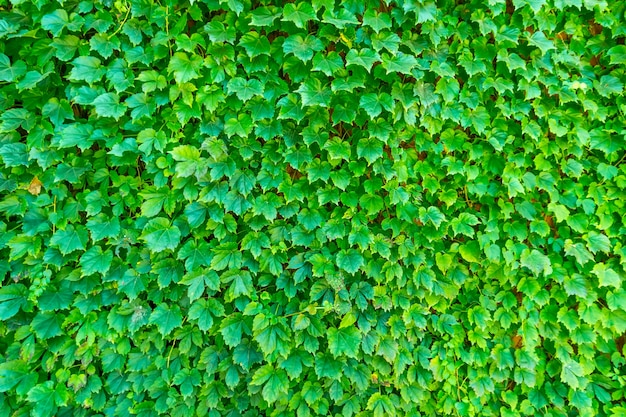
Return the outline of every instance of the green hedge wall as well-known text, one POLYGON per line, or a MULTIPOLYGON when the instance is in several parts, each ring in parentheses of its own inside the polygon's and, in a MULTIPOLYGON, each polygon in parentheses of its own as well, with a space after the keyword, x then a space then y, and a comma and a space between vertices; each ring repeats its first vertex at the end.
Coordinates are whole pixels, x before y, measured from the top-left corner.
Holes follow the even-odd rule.
POLYGON ((626 204, 626 100, 626 3, 615 0, 321 0, 286 2, 267 0, 130 0, 104 1, 0 0, 0 416, 298 416, 626 416, 626 293, 624 286, 626 204))

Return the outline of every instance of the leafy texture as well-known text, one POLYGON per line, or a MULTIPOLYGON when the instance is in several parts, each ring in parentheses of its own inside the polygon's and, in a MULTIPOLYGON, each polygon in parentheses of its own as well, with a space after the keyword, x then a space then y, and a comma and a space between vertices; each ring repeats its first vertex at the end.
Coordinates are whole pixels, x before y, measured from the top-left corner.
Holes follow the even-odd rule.
POLYGON ((626 222, 626 2, 601 0, 312 0, 50 1, 0 0, 0 417, 104 416, 177 417, 600 416, 626 416, 626 222))

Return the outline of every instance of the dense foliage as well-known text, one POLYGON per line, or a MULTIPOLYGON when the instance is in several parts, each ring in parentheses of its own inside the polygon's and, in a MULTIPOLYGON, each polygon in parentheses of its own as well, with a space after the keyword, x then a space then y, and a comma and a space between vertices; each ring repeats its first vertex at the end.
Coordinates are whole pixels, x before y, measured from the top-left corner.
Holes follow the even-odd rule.
POLYGON ((602 0, 322 0, 287 2, 236 0, 132 0, 104 1, 0 0, 0 416, 298 416, 539 415, 626 416, 625 371, 626 293, 624 288, 626 188, 625 140, 626 2, 602 0))

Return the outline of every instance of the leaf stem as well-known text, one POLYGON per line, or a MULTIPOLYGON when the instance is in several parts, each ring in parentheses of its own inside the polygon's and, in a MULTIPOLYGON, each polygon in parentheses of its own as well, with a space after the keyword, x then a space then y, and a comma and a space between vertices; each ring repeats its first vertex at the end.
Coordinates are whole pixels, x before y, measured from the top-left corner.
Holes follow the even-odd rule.
POLYGON ((131 5, 126 4, 127 8, 127 11, 125 16, 123 20, 118 27, 109 37, 109 39, 110 39, 116 35, 122 28, 126 22, 129 16, 131 8, 129 6, 131 5))

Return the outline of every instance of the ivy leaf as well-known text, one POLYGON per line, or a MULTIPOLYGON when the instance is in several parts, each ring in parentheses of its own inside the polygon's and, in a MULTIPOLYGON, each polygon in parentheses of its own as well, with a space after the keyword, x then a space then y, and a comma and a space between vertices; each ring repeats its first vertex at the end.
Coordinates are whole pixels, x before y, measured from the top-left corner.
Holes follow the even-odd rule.
POLYGON ((252 131, 254 125, 252 120, 250 116, 246 114, 239 114, 236 119, 234 117, 227 120, 224 127, 224 131, 228 136, 229 138, 235 135, 242 137, 247 137, 252 131))
POLYGON ((375 138, 371 137, 372 138, 366 138, 360 139, 357 145, 357 154, 359 158, 365 158, 370 164, 374 163, 377 159, 381 158, 383 154, 383 143, 379 140, 375 138))
POLYGON ((17 314, 21 308, 25 306, 27 302, 28 290, 23 284, 14 284, 0 288, 0 320, 7 320, 17 314))
POLYGON ((545 34, 541 31, 536 31, 529 37, 528 41, 529 45, 535 46, 540 49, 542 54, 546 54, 550 50, 556 49, 553 42, 547 38, 545 34))
POLYGON ((86 229, 83 227, 76 227, 69 225, 63 230, 57 230, 51 238, 50 240, 50 244, 58 248, 62 254, 66 255, 76 250, 83 250, 86 248, 86 244, 88 240, 88 235, 86 229))
POLYGON ((105 274, 110 268, 113 258, 113 254, 111 250, 103 251, 100 246, 94 246, 85 252, 80 259, 80 263, 82 270, 82 274, 89 275, 96 273, 105 274))
POLYGON ((251 14, 252 24, 254 26, 272 26, 275 20, 281 16, 281 12, 279 8, 274 6, 263 6, 254 9, 251 14))
POLYGON ((435 206, 431 206, 427 208, 420 207, 419 211, 419 215, 420 219, 424 224, 429 222, 433 224, 438 229, 446 219, 445 215, 435 206))
POLYGON ((167 250, 174 250, 180 242, 181 237, 181 233, 178 227, 169 223, 171 222, 162 217, 158 217, 149 221, 144 228, 141 237, 146 243, 148 249, 154 252, 161 252, 167 250))
POLYGON ((611 243, 608 237, 602 234, 595 232, 591 231, 588 235, 587 240, 587 248, 594 254, 600 252, 609 253, 611 249, 611 243))
POLYGON ((593 255, 588 251, 587 251, 582 243, 574 243, 569 239, 567 239, 564 246, 565 254, 569 256, 573 256, 580 265, 584 266, 588 262, 593 260, 593 255))
POLYGON ((23 75, 27 72, 27 68, 26 64, 22 61, 16 61, 13 65, 8 57, 0 52, 0 81, 13 82, 23 75))
POLYGON ((344 63, 340 55, 337 52, 333 51, 326 54, 322 52, 317 53, 313 58, 313 69, 316 71, 321 71, 326 75, 330 77, 334 75, 340 69, 344 68, 344 63))
POLYGON ((30 370, 28 364, 21 360, 14 360, 10 361, 6 361, 0 364, 0 393, 7 392, 24 380, 29 374, 30 370))
POLYGON ((281 369, 276 369, 268 364, 259 368, 254 374, 250 383, 253 386, 263 386, 262 395, 264 400, 271 404, 279 400, 282 396, 286 396, 289 388, 289 383, 286 372, 281 369))
POLYGON ((183 52, 176 52, 172 57, 167 68, 169 73, 173 73, 175 79, 178 84, 186 83, 199 77, 199 72, 203 64, 202 58, 196 55, 189 56, 183 52))
POLYGON ((616 271, 602 263, 597 263, 593 268, 592 273, 598 277, 600 287, 611 286, 615 288, 621 288, 622 283, 622 279, 620 275, 616 271))
POLYGON ((61 326, 63 322, 63 317, 57 314, 50 312, 39 312, 34 318, 31 323, 31 327, 37 337, 44 340, 64 334, 61 326))
POLYGON ((370 27, 377 33, 384 29, 388 29, 391 28, 392 24, 390 16, 386 13, 380 13, 372 9, 368 9, 363 16, 363 25, 370 27))
POLYGON ((525 250, 521 255, 520 259, 521 265, 531 270, 534 275, 538 276, 539 274, 548 275, 552 273, 552 268, 550 260, 547 256, 535 249, 531 250, 525 250))
POLYGON ((336 258, 337 265, 342 269, 350 274, 354 274, 363 266, 364 262, 364 258, 359 252, 354 249, 348 249, 346 250, 342 250, 337 253, 336 258))
POLYGON ((345 327, 340 329, 332 328, 328 330, 328 341, 330 353, 335 357, 345 355, 353 358, 357 358, 361 339, 361 335, 358 329, 354 327, 345 327))
POLYGON ((262 95, 264 90, 263 86, 259 80, 253 79, 247 80, 240 77, 236 77, 230 80, 227 87, 229 94, 235 94, 240 100, 244 101, 248 101, 253 97, 257 95, 262 95))
POLYGON ((265 55, 270 55, 271 46, 266 36, 261 36, 257 31, 252 31, 243 35, 239 41, 239 45, 244 48, 247 54, 250 58, 254 58, 258 56, 265 55))
POLYGON ((570 360, 562 364, 562 368, 560 376, 561 381, 565 383, 574 389, 578 389, 581 385, 580 379, 584 374, 582 366, 578 363, 574 361, 570 360))
POLYGON ((210 330, 214 322, 213 317, 215 316, 219 317, 224 315, 224 311, 223 306, 213 299, 205 300, 207 299, 199 299, 192 304, 189 310, 189 318, 197 321, 199 329, 205 332, 210 330))
POLYGON ((53 381, 47 381, 34 387, 28 392, 27 399, 35 405, 31 415, 35 417, 50 417, 55 415, 57 409, 55 403, 57 396, 57 394, 55 390, 53 381))
POLYGON ((607 54, 610 58, 610 64, 613 65, 626 64, 626 46, 622 45, 618 45, 611 48, 607 51, 607 54))
POLYGON ((114 93, 105 93, 95 98, 93 102, 97 114, 102 117, 111 117, 117 120, 125 114, 126 108, 126 104, 121 104, 119 101, 119 96, 114 93))
POLYGON ((317 38, 311 35, 306 35, 306 37, 305 38, 298 34, 287 37, 283 44, 283 50, 285 54, 293 54, 302 61, 306 62, 312 59, 315 52, 321 51, 324 47, 323 43, 317 38))
POLYGON ((156 324, 158 331, 162 336, 166 336, 174 330, 182 325, 182 314, 180 309, 177 305, 169 306, 163 304, 159 304, 150 316, 149 321, 150 324, 156 324))
POLYGON ((360 66, 364 68, 368 71, 370 71, 374 64, 381 61, 381 59, 377 52, 367 48, 363 48, 358 50, 352 49, 347 53, 346 57, 346 61, 347 65, 355 65, 360 66))
POLYGON ((326 107, 330 104, 331 94, 331 90, 319 80, 315 78, 310 78, 298 88, 297 92, 299 92, 302 98, 303 105, 308 106, 312 106, 317 105, 326 107))
POLYGON ((480 262, 480 246, 478 242, 474 241, 471 241, 465 244, 464 244, 459 247, 459 252, 464 259, 469 262, 473 262, 478 263, 480 262))
POLYGON ((389 94, 385 93, 375 94, 377 93, 369 93, 361 96, 360 101, 360 107, 364 109, 372 119, 378 116, 384 109, 391 112, 394 108, 394 104, 393 100, 389 94))
POLYGON ((417 64, 416 58, 412 55, 407 54, 400 52, 393 54, 389 54, 383 53, 381 59, 382 63, 382 67, 386 70, 387 74, 394 72, 397 72, 402 74, 411 75, 411 72, 417 64))
POLYGON ((476 216, 470 213, 461 213, 459 217, 454 219, 450 221, 451 226, 455 235, 461 234, 465 235, 469 237, 473 237, 475 233, 474 229, 471 227, 477 225, 481 222, 476 216))
POLYGON ((311 20, 317 20, 315 11, 311 5, 307 3, 303 2, 301 3, 289 3, 285 4, 283 12, 283 17, 282 21, 292 22, 299 28, 304 28, 307 22, 311 20))
POLYGON ((66 11, 62 9, 58 9, 54 11, 43 16, 41 20, 41 24, 44 29, 51 32, 54 37, 58 37, 61 32, 69 23, 69 19, 68 15, 66 11))
POLYGON ((71 81, 85 81, 90 84, 92 84, 100 80, 105 73, 105 69, 101 67, 101 61, 97 58, 89 56, 80 56, 72 61, 73 67, 68 77, 71 81))
POLYGON ((390 398, 386 395, 377 392, 373 394, 368 400, 367 405, 367 410, 372 411, 372 415, 375 417, 393 416, 394 417, 396 416, 396 408, 390 398))

